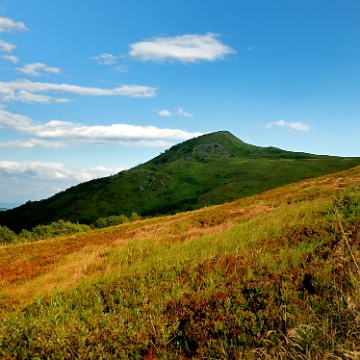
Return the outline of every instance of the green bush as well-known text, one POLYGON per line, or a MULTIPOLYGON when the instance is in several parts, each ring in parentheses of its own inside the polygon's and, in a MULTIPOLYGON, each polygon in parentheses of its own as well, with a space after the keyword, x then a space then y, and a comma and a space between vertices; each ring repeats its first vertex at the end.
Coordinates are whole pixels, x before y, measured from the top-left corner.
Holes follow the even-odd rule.
POLYGON ((10 243, 16 240, 17 236, 16 236, 15 232, 14 232, 5 226, 1 226, 0 224, 0 243, 10 243))
POLYGON ((123 215, 117 216, 114 215, 112 216, 100 218, 94 223, 94 228, 100 229, 102 228, 119 225, 124 223, 128 223, 130 221, 127 217, 123 215))
POLYGON ((23 229, 18 235, 18 241, 21 242, 29 242, 36 241, 37 239, 36 234, 30 231, 23 229))
POLYGON ((35 235, 35 239, 42 239, 64 235, 69 235, 75 233, 91 230, 90 226, 82 224, 74 224, 68 221, 60 220, 59 221, 53 222, 49 225, 39 225, 33 228, 32 231, 35 235))

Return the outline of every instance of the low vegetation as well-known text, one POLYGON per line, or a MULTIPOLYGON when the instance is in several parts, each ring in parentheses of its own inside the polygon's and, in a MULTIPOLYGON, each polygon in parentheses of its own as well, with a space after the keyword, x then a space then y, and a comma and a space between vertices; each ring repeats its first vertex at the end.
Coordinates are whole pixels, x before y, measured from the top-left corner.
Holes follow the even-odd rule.
POLYGON ((360 359, 360 262, 360 166, 348 171, 297 183, 233 202, 176 215, 128 222, 115 226, 30 243, 12 244, 0 247, 0 357, 6 359, 274 359, 360 359))
POLYGON ((21 243, 38 241, 39 240, 68 235, 92 230, 93 229, 99 229, 114 226, 136 220, 140 219, 139 215, 133 212, 130 219, 123 215, 117 216, 113 215, 105 218, 100 218, 90 225, 82 224, 74 224, 69 221, 59 220, 48 225, 38 225, 29 231, 24 229, 17 234, 5 226, 0 226, 0 245, 21 243))

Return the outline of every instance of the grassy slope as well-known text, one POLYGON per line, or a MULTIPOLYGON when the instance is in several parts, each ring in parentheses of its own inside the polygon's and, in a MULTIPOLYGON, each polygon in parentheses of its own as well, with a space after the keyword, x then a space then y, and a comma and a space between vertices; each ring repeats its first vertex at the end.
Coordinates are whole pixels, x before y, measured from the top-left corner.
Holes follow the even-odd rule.
POLYGON ((264 359, 285 358, 290 359, 359 358, 360 299, 359 274, 356 268, 360 253, 360 216, 344 219, 340 224, 333 211, 333 197, 360 186, 360 166, 348 171, 290 185, 230 203, 176 215, 139 221, 121 226, 29 244, 14 245, 0 248, 1 291, 0 296, 0 357, 7 359, 17 358, 28 359, 121 358, 128 359, 201 359, 206 358, 229 359, 264 359))
POLYGON ((360 164, 360 158, 342 158, 289 152, 270 147, 264 148, 246 144, 227 132, 218 132, 193 139, 174 146, 163 154, 148 162, 133 169, 108 177, 84 183, 60 193, 46 200, 26 204, 18 208, 0 214, 0 224, 5 225, 16 231, 55 221, 60 219, 89 224, 101 217, 123 214, 129 216, 134 212, 144 216, 151 216, 198 209, 209 204, 218 204, 237 199, 290 183, 347 169, 360 164))

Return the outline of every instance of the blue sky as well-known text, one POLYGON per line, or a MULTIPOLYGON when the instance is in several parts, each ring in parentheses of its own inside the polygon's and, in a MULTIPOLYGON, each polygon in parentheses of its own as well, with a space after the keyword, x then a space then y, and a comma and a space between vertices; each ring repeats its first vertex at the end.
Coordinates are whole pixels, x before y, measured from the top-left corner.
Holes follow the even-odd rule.
POLYGON ((360 156, 359 138, 360 130, 360 2, 356 0, 228 0, 181 0, 71 0, 2 0, 0 9, 0 202, 22 202, 45 198, 80 182, 116 173, 149 160, 174 144, 202 134, 226 129, 243 141, 260 146, 275 146, 286 150, 342 156, 360 156))

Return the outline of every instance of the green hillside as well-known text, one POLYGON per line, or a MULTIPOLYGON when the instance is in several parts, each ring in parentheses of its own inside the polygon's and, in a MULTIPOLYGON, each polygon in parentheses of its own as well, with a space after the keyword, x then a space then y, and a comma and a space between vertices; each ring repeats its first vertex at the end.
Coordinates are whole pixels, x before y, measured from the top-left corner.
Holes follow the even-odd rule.
POLYGON ((129 216, 134 212, 142 216, 153 216, 163 214, 169 214, 196 209, 212 204, 220 204, 301 180, 347 169, 360 164, 360 158, 343 158, 285 151, 274 147, 259 147, 244 143, 228 132, 218 132, 198 137, 174 146, 160 155, 144 164, 118 174, 84 183, 57 194, 45 200, 27 203, 15 209, 0 213, 0 225, 5 225, 14 230, 29 229, 40 224, 46 224, 60 219, 89 224, 101 217, 121 214, 129 216))

